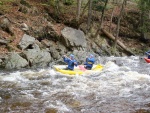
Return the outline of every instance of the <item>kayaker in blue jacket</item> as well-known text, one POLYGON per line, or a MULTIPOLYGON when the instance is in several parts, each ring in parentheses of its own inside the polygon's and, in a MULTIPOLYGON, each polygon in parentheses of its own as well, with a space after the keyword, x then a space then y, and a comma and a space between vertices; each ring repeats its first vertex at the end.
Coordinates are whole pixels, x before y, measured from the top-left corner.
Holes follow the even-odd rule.
POLYGON ((89 57, 86 58, 86 62, 84 64, 86 69, 91 70, 93 66, 94 62, 95 64, 95 59, 93 55, 91 54, 90 53, 89 57))
POLYGON ((65 69, 70 70, 74 70, 74 66, 77 66, 78 64, 76 60, 75 59, 73 53, 72 55, 71 53, 70 58, 65 55, 63 57, 64 63, 65 61, 68 65, 69 66, 65 69))
POLYGON ((144 53, 148 55, 148 59, 150 59, 150 50, 144 53))

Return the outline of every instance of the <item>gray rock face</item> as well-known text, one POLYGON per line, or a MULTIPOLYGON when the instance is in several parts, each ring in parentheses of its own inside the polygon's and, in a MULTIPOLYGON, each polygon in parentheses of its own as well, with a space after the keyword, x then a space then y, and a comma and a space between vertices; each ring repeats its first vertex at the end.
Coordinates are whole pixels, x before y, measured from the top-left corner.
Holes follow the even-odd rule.
POLYGON ((84 33, 80 30, 77 30, 69 27, 65 27, 61 32, 64 39, 62 40, 64 40, 64 44, 68 47, 71 47, 69 46, 74 47, 81 47, 85 48, 86 46, 86 41, 84 33))
POLYGON ((7 29, 10 25, 10 21, 6 18, 5 18, 1 20, 0 23, 0 27, 4 29, 7 29))
POLYGON ((5 68, 8 69, 20 69, 20 68, 28 66, 28 62, 26 60, 16 53, 12 53, 8 58, 7 60, 6 58, 6 64, 5 68))
POLYGON ((51 61, 51 57, 49 52, 43 50, 29 49, 27 50, 29 51, 24 52, 28 61, 31 63, 31 67, 40 67, 47 66, 50 61, 51 61))
POLYGON ((0 58, 0 67, 2 67, 2 64, 3 62, 0 58))
POLYGON ((28 35, 24 34, 23 37, 20 42, 19 45, 21 48, 22 49, 26 49, 29 45, 34 44, 35 40, 35 38, 28 35))
POLYGON ((53 58, 58 60, 60 57, 59 53, 54 47, 50 47, 50 51, 53 58))

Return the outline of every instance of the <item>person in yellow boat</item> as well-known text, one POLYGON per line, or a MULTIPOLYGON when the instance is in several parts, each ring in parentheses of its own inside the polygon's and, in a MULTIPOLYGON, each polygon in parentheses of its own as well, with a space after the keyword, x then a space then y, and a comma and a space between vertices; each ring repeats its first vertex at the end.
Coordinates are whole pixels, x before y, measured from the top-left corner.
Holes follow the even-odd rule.
POLYGON ((147 58, 150 59, 150 50, 144 53, 148 55, 147 58))
POLYGON ((93 65, 95 62, 95 60, 94 55, 90 54, 86 59, 86 62, 84 63, 85 67, 87 70, 91 70, 93 66, 93 65))
POLYGON ((70 57, 67 57, 65 54, 63 57, 64 63, 65 61, 68 65, 69 66, 65 69, 68 70, 74 70, 74 66, 77 66, 78 64, 76 60, 75 59, 73 54, 71 54, 70 57))

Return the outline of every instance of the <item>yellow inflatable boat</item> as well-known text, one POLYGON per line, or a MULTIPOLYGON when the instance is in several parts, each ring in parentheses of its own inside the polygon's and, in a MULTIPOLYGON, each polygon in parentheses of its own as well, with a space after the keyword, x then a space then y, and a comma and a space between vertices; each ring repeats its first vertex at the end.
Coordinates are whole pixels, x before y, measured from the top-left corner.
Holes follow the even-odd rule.
POLYGON ((53 66, 55 70, 63 74, 72 75, 78 75, 89 74, 95 72, 100 72, 103 68, 103 66, 99 64, 98 65, 94 65, 92 69, 93 70, 86 70, 83 65, 78 65, 80 66, 75 67, 73 71, 71 70, 66 70, 64 69, 68 66, 66 65, 57 65, 53 66))

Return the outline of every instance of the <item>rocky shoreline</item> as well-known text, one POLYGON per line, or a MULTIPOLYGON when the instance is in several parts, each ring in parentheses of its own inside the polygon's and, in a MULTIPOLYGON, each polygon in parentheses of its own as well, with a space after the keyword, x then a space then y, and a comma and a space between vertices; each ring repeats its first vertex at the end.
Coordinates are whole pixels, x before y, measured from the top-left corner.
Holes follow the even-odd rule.
POLYGON ((81 30, 77 30, 69 27, 66 27, 61 31, 62 35, 61 40, 63 41, 58 41, 56 42, 45 39, 44 39, 40 42, 36 39, 26 34, 24 34, 18 45, 18 48, 22 51, 18 52, 8 52, 7 54, 1 55, 0 62, 0 66, 1 68, 12 69, 18 69, 28 67, 35 67, 33 68, 40 67, 44 67, 48 66, 53 62, 58 60, 58 62, 61 62, 61 57, 66 54, 68 55, 71 53, 75 55, 79 63, 82 63, 85 59, 86 56, 91 53, 95 54, 91 48, 89 52, 87 49, 87 42, 84 34, 81 30), (73 50, 68 51, 68 48, 73 50))
MULTIPOLYGON (((54 10, 48 7, 44 7, 40 5, 39 7, 34 4, 38 4, 34 1, 23 1, 26 3, 18 2, 13 2, 9 4, 14 6, 7 10, 8 13, 0 12, 0 69, 15 69, 37 67, 45 67, 49 66, 54 63, 63 64, 62 59, 62 55, 69 55, 70 53, 74 54, 76 58, 80 64, 84 62, 86 56, 91 53, 95 55, 95 57, 100 56, 109 56, 113 55, 112 50, 112 45, 113 45, 112 41, 108 39, 101 33, 96 37, 93 37, 96 32, 97 27, 93 27, 90 34, 86 35, 84 32, 86 28, 86 21, 81 24, 78 29, 72 27, 64 23, 70 23, 74 20, 73 16, 75 15, 66 15, 66 17, 62 17, 65 15, 60 15, 59 20, 55 20, 53 17, 55 12, 51 12, 54 10), (67 16, 71 16, 68 19, 67 16), (65 18, 66 20, 61 19, 65 18)), ((138 40, 134 40, 125 38, 120 38, 121 41, 128 46, 129 45, 134 48, 131 48, 138 53, 142 53, 145 51, 146 45, 138 40), (143 48, 141 49, 138 48, 143 48)), ((127 18, 123 23, 124 27, 120 29, 120 34, 124 34, 128 33, 129 37, 138 37, 140 33, 132 33, 132 29, 128 28, 127 22, 128 20, 127 18)), ((117 46, 117 51, 116 56, 125 56, 127 55, 121 47, 117 46)), ((106 18, 106 22, 104 22, 105 29, 108 29, 107 21, 109 21, 109 14, 106 18)), ((99 24, 99 20, 97 19, 96 20, 95 24, 99 24)), ((115 21, 113 24, 115 29, 115 21)), ((99 18, 95 16, 95 18, 99 18)))

